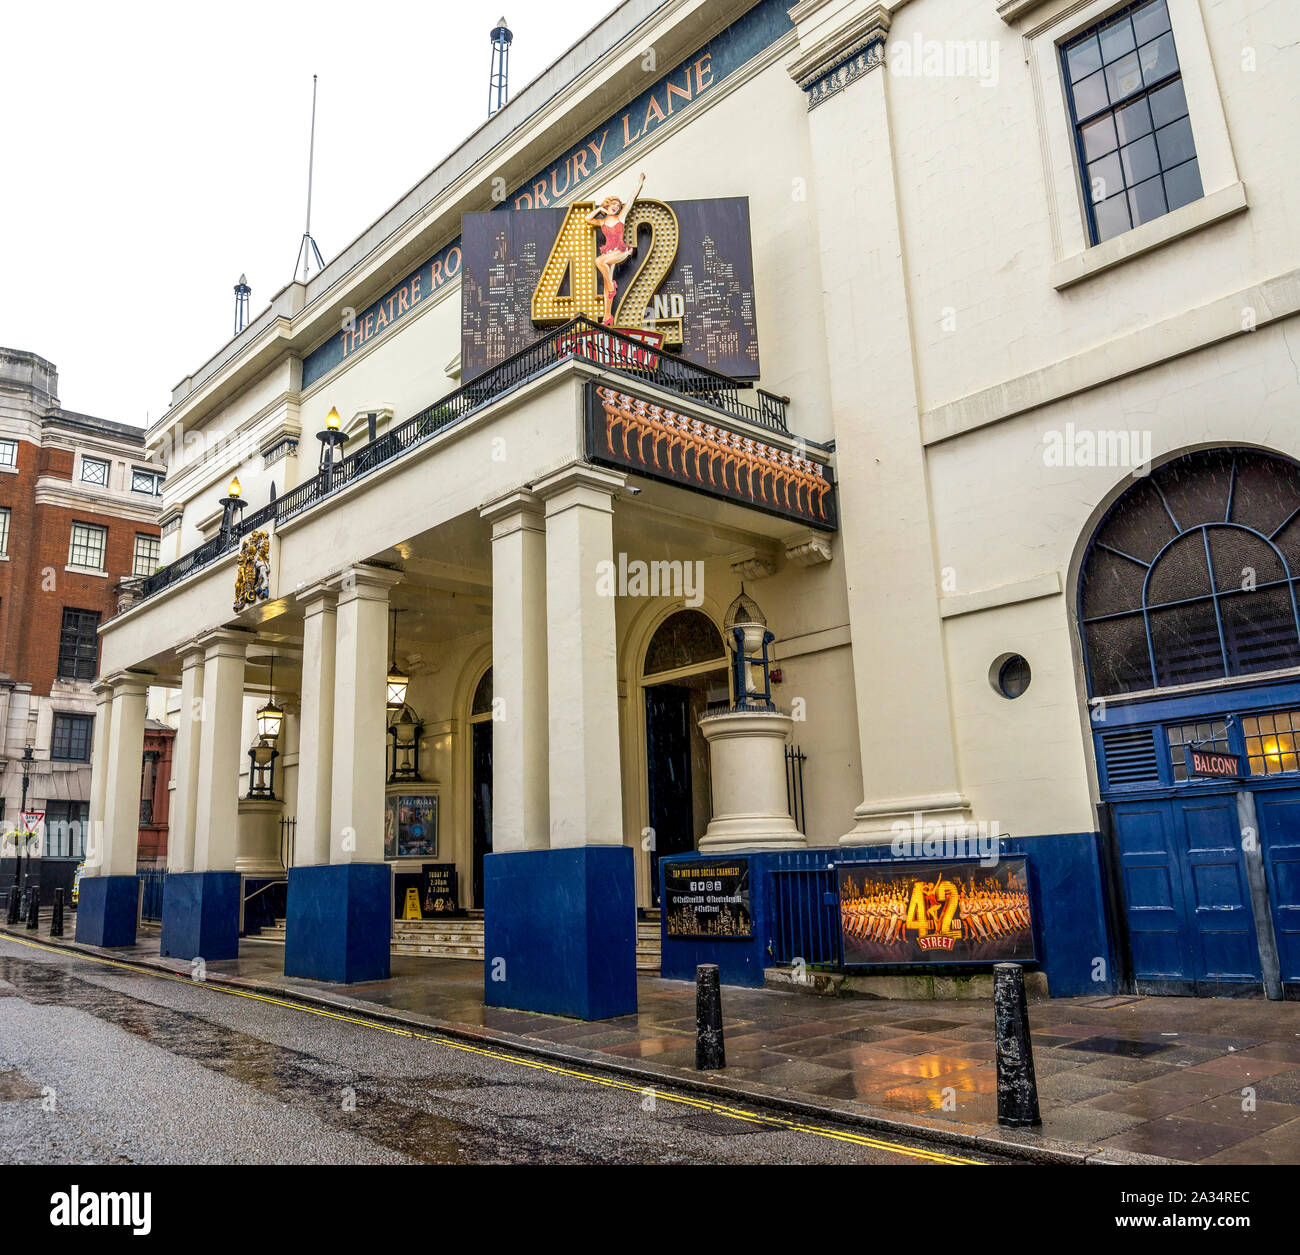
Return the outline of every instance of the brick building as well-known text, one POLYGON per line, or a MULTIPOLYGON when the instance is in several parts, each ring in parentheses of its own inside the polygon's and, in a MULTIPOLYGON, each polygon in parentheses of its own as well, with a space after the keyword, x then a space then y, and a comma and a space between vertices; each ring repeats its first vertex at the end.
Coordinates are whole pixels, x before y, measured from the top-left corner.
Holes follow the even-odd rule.
MULTIPOLYGON (((43 889, 71 883, 72 871, 84 852, 90 795, 90 762, 95 701, 91 686, 99 671, 98 627, 117 612, 124 581, 154 570, 158 557, 162 471, 146 458, 142 429, 64 410, 58 402, 56 367, 33 353, 0 347, 0 824, 8 831, 20 816, 23 749, 31 744, 35 760, 29 771, 27 809, 47 814, 39 852, 43 889)), ((0 870, 0 884, 8 885, 14 869, 14 842, 7 840, 0 870)))

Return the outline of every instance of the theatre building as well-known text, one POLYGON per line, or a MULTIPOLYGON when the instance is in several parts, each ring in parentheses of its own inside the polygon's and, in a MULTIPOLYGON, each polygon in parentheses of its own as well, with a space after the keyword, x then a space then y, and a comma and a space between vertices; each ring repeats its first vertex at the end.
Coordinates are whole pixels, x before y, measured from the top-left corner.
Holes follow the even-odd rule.
POLYGON ((1049 993, 1290 994, 1300 988, 1300 389, 1295 364, 1300 242, 1294 230, 1299 33, 1285 5, 1053 1, 628 0, 308 281, 297 282, 181 383, 147 441, 165 464, 162 567, 102 633, 92 812, 103 828, 82 892, 78 938, 107 946, 132 940, 145 689, 161 683, 182 691, 171 778, 162 950, 177 957, 230 958, 252 895, 282 894, 287 973, 340 982, 385 976, 394 932, 410 917, 482 912, 485 1001, 599 1019, 634 1007, 637 934, 657 922, 662 974, 685 979, 712 960, 729 983, 762 984, 766 968, 845 971, 867 982, 921 972, 950 990, 1004 958, 1026 963, 1049 993))

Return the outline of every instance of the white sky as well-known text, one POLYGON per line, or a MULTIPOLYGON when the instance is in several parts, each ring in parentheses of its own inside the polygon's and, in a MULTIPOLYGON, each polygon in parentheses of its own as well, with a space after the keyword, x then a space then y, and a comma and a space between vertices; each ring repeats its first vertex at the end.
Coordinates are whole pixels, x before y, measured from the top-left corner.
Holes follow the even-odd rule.
POLYGON ((217 350, 233 331, 233 284, 244 271, 252 287, 253 317, 290 278, 304 225, 312 73, 319 75, 312 231, 327 262, 486 119, 491 29, 503 12, 515 36, 509 65, 512 94, 521 89, 617 5, 613 0, 422 0, 226 1, 222 3, 60 2, 4 6, 0 113, 6 125, 6 176, 0 192, 0 344, 38 353, 59 367, 61 403, 69 409, 143 426, 168 407, 172 386, 217 350))

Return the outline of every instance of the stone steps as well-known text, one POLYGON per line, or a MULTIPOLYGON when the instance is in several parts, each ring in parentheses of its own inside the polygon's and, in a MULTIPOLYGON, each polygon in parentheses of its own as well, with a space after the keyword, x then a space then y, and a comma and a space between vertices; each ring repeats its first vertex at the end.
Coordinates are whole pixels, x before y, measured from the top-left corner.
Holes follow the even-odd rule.
MULTIPOLYGON (((484 926, 482 917, 470 916, 445 920, 394 920, 391 952, 397 954, 466 959, 482 961, 484 956, 484 926)), ((636 964, 638 971, 658 971, 660 966, 660 926, 657 918, 637 922, 636 964)), ((255 939, 283 943, 285 939, 285 920, 277 919, 274 925, 264 926, 255 939)))

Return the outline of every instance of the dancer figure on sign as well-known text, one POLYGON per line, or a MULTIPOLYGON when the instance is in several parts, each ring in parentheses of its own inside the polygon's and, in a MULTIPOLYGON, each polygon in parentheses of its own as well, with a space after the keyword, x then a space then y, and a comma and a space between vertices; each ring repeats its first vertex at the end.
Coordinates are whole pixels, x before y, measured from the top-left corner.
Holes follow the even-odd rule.
POLYGON ((609 196, 590 213, 585 221, 600 228, 603 236, 595 263, 604 280, 605 325, 613 327, 613 306, 617 288, 613 273, 616 267, 635 253, 635 239, 630 244, 625 241, 626 219, 646 178, 642 172, 635 192, 625 204, 619 196, 609 196))

